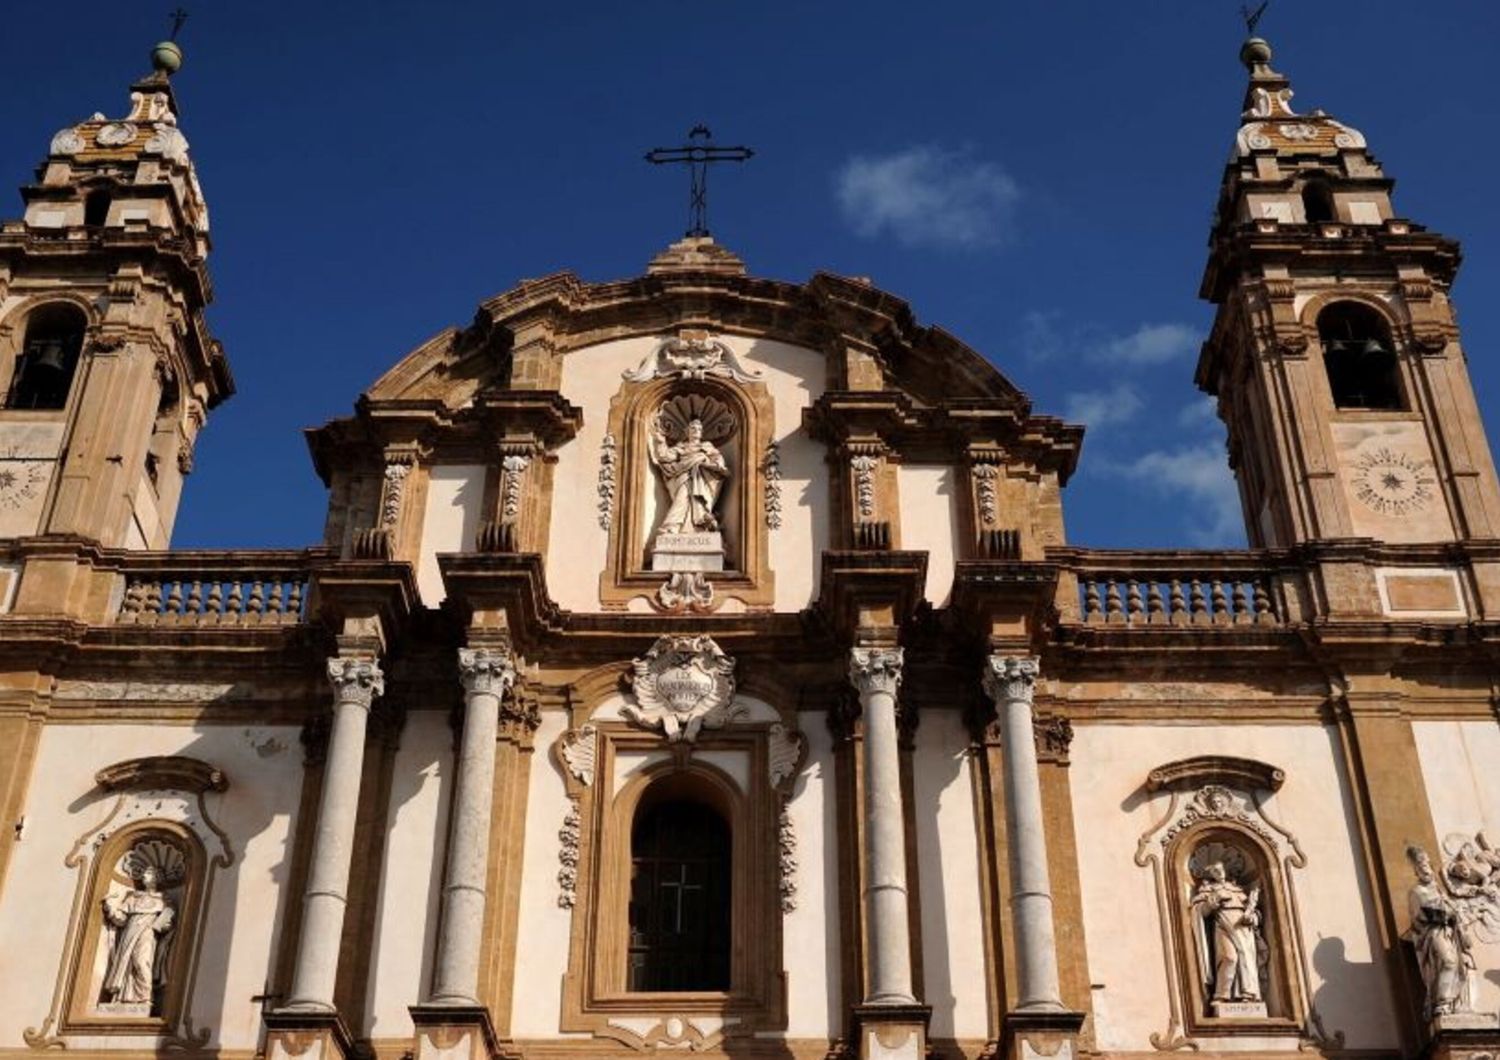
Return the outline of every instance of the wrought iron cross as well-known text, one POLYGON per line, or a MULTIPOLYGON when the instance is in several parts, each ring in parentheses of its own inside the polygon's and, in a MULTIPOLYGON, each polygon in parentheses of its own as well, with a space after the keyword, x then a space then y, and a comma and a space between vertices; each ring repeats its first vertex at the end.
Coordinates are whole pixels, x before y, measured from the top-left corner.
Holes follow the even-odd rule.
POLYGON ((723 147, 712 144, 710 130, 700 123, 689 132, 687 144, 676 148, 656 148, 647 152, 645 159, 652 164, 681 163, 690 167, 690 200, 688 237, 707 237, 709 233, 706 223, 706 185, 709 164, 720 162, 742 162, 754 156, 753 150, 743 146, 723 147))
POLYGON ((1247 34, 1254 36, 1258 24, 1264 15, 1270 0, 1265 0, 1252 12, 1248 5, 1241 5, 1241 14, 1246 24, 1247 34))
POLYGON ((175 41, 183 25, 188 20, 188 12, 184 9, 178 6, 169 16, 172 20, 172 29, 169 39, 175 41))

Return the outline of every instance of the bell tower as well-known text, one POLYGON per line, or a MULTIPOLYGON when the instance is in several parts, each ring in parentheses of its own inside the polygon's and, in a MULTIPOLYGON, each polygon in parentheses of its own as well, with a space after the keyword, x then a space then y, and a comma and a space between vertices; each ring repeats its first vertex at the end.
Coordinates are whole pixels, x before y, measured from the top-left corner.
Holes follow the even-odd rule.
POLYGON ((1196 383, 1219 401, 1252 546, 1273 547, 1325 539, 1369 538, 1392 544, 1440 543, 1500 537, 1500 490, 1469 377, 1449 294, 1461 258, 1457 243, 1399 216, 1392 205, 1392 185, 1359 132, 1319 110, 1294 111, 1289 80, 1271 68, 1271 47, 1255 37, 1240 50, 1250 78, 1240 126, 1221 186, 1200 295, 1219 308, 1198 365, 1196 383))
POLYGON ((178 119, 178 109, 170 78, 181 67, 182 50, 170 39, 152 50, 153 71, 131 86, 129 113, 115 120, 98 113, 55 134, 34 182, 23 187, 24 218, 0 223, 0 539, 52 534, 78 536, 108 547, 163 549, 169 542, 185 477, 192 467, 194 441, 208 411, 233 391, 232 379, 221 346, 210 334, 203 315, 212 294, 206 263, 209 246, 208 212, 178 119))

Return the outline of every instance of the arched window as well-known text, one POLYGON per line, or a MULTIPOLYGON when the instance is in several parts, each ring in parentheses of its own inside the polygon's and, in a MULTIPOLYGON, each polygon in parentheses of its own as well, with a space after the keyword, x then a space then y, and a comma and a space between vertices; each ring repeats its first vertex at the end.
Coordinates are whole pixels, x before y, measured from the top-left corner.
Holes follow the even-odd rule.
POLYGON ((88 194, 85 199, 84 214, 84 226, 89 227, 103 227, 106 223, 111 202, 111 195, 105 191, 95 191, 88 194))
POLYGON ((32 312, 27 321, 22 351, 17 357, 6 407, 13 409, 60 409, 65 406, 81 350, 86 322, 81 310, 69 305, 45 305, 32 312))
POLYGON ((628 989, 632 991, 727 991, 730 985, 731 893, 731 835, 728 821, 711 806, 668 789, 655 798, 649 789, 637 811, 631 835, 631 887, 629 913, 628 989))
POLYGON ((1354 302, 1335 302, 1321 311, 1317 323, 1335 408, 1399 410, 1405 407, 1396 356, 1388 327, 1380 313, 1368 306, 1354 302))
POLYGON ((1302 199, 1306 223, 1312 224, 1333 222, 1337 220, 1337 216, 1332 193, 1327 183, 1320 179, 1314 179, 1307 182, 1302 188, 1302 199))

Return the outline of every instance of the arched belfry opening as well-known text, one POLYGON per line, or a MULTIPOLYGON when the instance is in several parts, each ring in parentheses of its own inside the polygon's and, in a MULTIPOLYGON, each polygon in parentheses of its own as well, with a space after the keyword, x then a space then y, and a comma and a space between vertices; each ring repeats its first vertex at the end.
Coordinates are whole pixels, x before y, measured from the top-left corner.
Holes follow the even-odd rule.
POLYGON ((1305 221, 1310 224, 1330 223, 1337 221, 1337 214, 1331 189, 1327 181, 1320 178, 1314 178, 1304 184, 1301 192, 1305 221))
POLYGON ((16 360, 6 403, 7 409, 57 410, 65 407, 81 351, 86 324, 84 313, 71 304, 49 304, 38 308, 27 317, 22 348, 16 360))
POLYGON ((1323 349, 1326 370, 1335 407, 1341 409, 1402 410, 1405 405, 1396 356, 1389 328, 1384 317, 1372 307, 1357 302, 1339 301, 1327 306, 1318 314, 1317 325, 1323 349))
POLYGON ((726 815, 715 805, 711 794, 685 776, 656 781, 644 794, 636 810, 631 833, 631 872, 627 988, 633 992, 681 992, 728 991, 731 984, 732 827, 726 815))

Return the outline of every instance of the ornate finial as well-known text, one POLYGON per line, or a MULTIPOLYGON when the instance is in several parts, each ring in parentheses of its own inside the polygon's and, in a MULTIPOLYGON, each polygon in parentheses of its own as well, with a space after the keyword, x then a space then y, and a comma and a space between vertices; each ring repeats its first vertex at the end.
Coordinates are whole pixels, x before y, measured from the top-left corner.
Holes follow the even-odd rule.
POLYGON ((1240 60, 1252 74, 1267 69, 1272 57, 1272 51, 1268 42, 1255 34, 1256 30, 1269 5, 1270 0, 1265 0, 1253 11, 1247 6, 1241 6, 1241 14, 1246 26, 1247 38, 1240 50, 1240 60))
POLYGON ((187 12, 180 7, 171 12, 172 27, 169 38, 155 45, 152 52, 152 63, 154 70, 169 77, 180 69, 183 61, 183 53, 181 47, 175 41, 188 16, 187 12))

